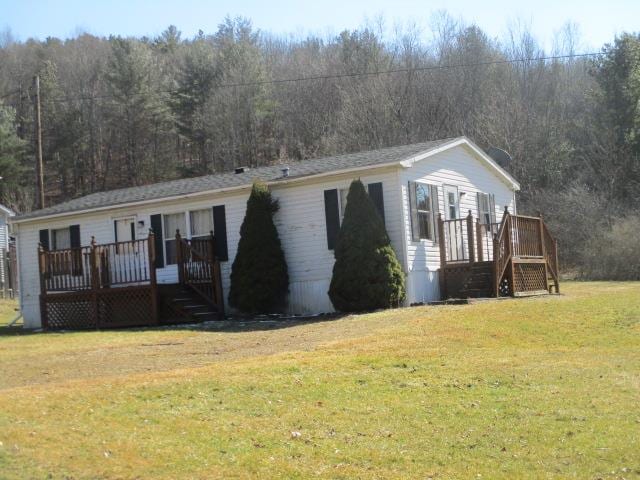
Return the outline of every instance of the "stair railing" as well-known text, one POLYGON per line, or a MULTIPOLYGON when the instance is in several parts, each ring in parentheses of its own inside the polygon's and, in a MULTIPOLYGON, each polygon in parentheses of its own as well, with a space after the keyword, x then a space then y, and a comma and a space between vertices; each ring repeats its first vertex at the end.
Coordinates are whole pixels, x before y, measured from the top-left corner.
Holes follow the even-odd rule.
POLYGON ((494 277, 494 296, 499 297, 499 290, 501 281, 506 270, 510 263, 513 254, 512 243, 512 228, 511 215, 506 207, 497 233, 494 237, 493 241, 494 277))
POLYGON ((548 227, 541 217, 541 222, 542 234, 545 256, 547 267, 551 275, 554 280, 556 293, 559 293, 559 278, 558 255, 557 240, 553 238, 548 227))
POLYGON ((210 305, 216 309, 221 317, 224 313, 224 304, 222 292, 220 265, 215 253, 215 244, 213 232, 205 238, 191 239, 182 238, 178 229, 176 233, 176 247, 179 283, 191 289, 210 305))

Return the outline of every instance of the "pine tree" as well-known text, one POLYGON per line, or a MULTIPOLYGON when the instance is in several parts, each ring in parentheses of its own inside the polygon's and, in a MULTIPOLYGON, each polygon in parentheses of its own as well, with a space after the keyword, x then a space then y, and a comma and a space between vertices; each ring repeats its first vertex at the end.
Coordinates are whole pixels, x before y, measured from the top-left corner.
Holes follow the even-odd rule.
POLYGON ((404 275, 391 245, 382 220, 360 180, 354 180, 350 187, 343 222, 339 233, 335 250, 335 262, 329 292, 330 298, 336 310, 346 312, 356 312, 396 306, 405 298, 405 286, 404 275))
POLYGON ((245 217, 241 227, 237 254, 232 266, 229 300, 230 305, 246 313, 271 313, 284 306, 288 289, 288 274, 287 265, 273 217, 278 208, 278 202, 274 201, 267 186, 261 183, 255 183, 248 201, 245 217))
POLYGON ((21 192, 25 191, 24 185, 28 183, 27 174, 28 170, 22 165, 22 161, 25 155, 25 142, 17 136, 16 132, 15 111, 10 107, 5 107, 0 100, 0 171, 4 180, 0 184, 0 202, 13 206, 20 203, 21 192))

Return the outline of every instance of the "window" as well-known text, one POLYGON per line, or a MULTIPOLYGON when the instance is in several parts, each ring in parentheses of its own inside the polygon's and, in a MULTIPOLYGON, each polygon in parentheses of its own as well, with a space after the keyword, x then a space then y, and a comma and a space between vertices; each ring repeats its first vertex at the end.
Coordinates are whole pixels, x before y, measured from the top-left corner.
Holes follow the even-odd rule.
POLYGON ((435 240, 436 236, 435 220, 437 215, 438 203, 437 187, 436 186, 415 182, 409 182, 409 189, 412 230, 412 237, 413 241, 418 241, 422 239, 435 240))
POLYGON ((416 184, 416 202, 419 231, 420 238, 429 239, 434 239, 434 225, 432 211, 432 202, 428 186, 423 184, 416 184))
POLYGON ((341 224, 343 220, 347 202, 347 198, 349 190, 350 189, 346 188, 344 189, 340 189, 338 190, 339 194, 339 198, 340 218, 340 224, 341 224))
POLYGON ((213 216, 211 208, 189 212, 191 244, 194 249, 203 255, 208 256, 208 239, 213 229, 213 216))
POLYGON ((176 231, 179 230, 183 236, 186 232, 186 219, 184 213, 176 213, 174 214, 167 214, 163 215, 163 219, 165 244, 165 257, 167 265, 176 264, 177 262, 176 240, 175 239, 176 231))
POLYGON ((56 229, 52 230, 52 236, 53 250, 58 250, 67 249, 71 248, 71 237, 70 230, 68 227, 61 229, 56 229))
MULTIPOLYGON (((342 189, 338 189, 339 199, 340 222, 341 225, 342 223, 347 203, 347 199, 349 191, 349 188, 346 188, 342 189)), ((368 185, 365 185, 365 191, 369 192, 368 191, 368 185)))
POLYGON ((457 204, 457 200, 455 192, 449 191, 447 194, 448 219, 457 219, 457 212, 458 211, 457 204))
POLYGON ((486 225, 490 224, 495 223, 495 204, 494 195, 490 194, 482 193, 478 192, 477 196, 478 212, 478 216, 480 223, 486 225))
POLYGON ((202 210, 192 211, 189 213, 190 217, 190 234, 192 239, 195 238, 209 236, 213 229, 213 217, 211 209, 204 209, 202 210))

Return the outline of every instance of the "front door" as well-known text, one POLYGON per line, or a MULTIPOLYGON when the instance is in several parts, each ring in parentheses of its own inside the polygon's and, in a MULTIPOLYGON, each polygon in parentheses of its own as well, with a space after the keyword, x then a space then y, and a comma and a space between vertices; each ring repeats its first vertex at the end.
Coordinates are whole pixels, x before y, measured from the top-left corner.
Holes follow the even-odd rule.
POLYGON ((446 232, 448 236, 447 241, 447 246, 451 261, 460 261, 464 260, 464 253, 462 223, 460 220, 460 213, 458 186, 444 185, 445 213, 445 220, 447 220, 448 231, 446 232))
POLYGON ((138 261, 138 245, 134 242, 136 239, 136 217, 127 217, 114 220, 116 246, 112 253, 116 254, 109 259, 109 279, 111 284, 120 283, 126 283, 136 278, 136 269, 139 269, 138 261))

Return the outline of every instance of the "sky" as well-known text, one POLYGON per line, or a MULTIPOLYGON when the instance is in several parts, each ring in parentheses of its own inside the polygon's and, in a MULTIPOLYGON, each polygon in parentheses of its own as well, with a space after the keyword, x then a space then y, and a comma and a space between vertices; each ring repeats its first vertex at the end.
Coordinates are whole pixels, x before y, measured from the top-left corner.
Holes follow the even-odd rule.
POLYGON ((232 1, 206 0, 115 0, 111 1, 89 0, 0 0, 0 31, 9 29, 14 37, 23 41, 33 37, 43 39, 49 36, 67 38, 75 36, 80 32, 87 32, 95 35, 156 36, 169 25, 176 25, 185 37, 193 37, 200 29, 207 33, 213 33, 226 15, 249 17, 256 28, 278 34, 305 35, 309 33, 329 35, 360 26, 365 20, 383 16, 389 30, 396 24, 414 22, 427 28, 434 13, 444 9, 455 18, 477 24, 492 38, 503 38, 509 25, 520 22, 530 26, 536 37, 546 49, 551 47, 555 33, 567 22, 577 23, 580 36, 579 51, 598 49, 623 31, 640 31, 640 0, 568 0, 531 0, 523 2, 512 0, 396 0, 392 1, 372 0, 330 0, 299 2, 291 0, 238 0, 232 1))

